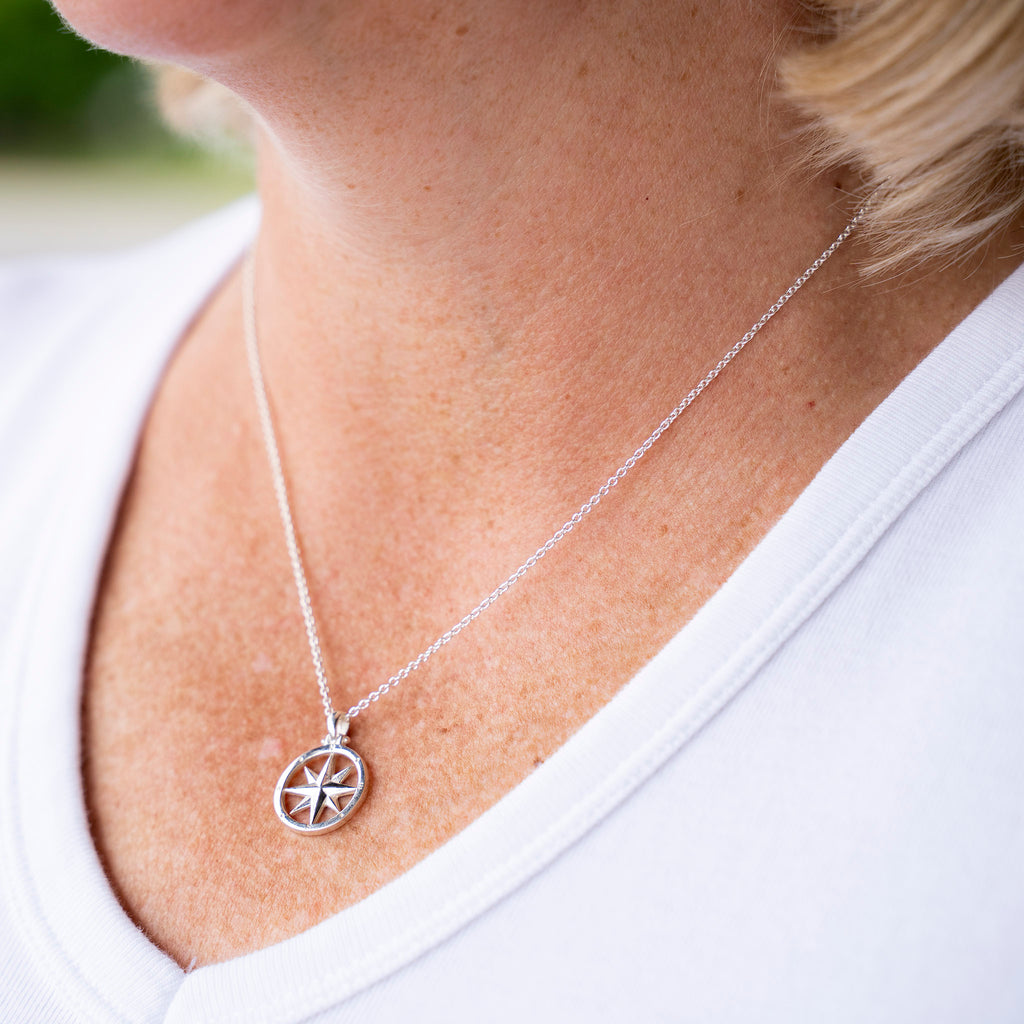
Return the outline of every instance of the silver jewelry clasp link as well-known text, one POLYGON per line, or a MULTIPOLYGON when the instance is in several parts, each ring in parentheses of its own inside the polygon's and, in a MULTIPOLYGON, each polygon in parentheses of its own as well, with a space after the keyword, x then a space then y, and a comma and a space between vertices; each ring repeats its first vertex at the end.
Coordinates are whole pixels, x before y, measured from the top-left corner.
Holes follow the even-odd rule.
POLYGON ((349 717, 332 710, 326 714, 327 726, 327 735, 325 739, 325 744, 335 746, 347 744, 347 737, 350 721, 349 717))

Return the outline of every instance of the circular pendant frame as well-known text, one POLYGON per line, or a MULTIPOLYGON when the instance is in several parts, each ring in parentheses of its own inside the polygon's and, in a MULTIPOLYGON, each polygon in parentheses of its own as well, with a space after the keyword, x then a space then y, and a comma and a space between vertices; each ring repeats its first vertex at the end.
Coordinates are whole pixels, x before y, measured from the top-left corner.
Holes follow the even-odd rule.
POLYGON ((345 744, 327 743, 304 753, 291 762, 280 776, 274 791, 274 808, 278 818, 289 829, 303 835, 315 835, 327 833, 341 827, 357 810, 366 794, 369 778, 367 766, 359 754, 345 744), (343 788, 351 791, 340 806, 337 801, 338 791, 343 788), (312 814, 312 821, 297 820, 295 814, 305 817, 306 810, 312 814), (305 785, 295 786, 296 775, 305 780, 305 785), (324 815, 324 811, 336 808, 336 813, 324 815), (314 801, 320 806, 313 808, 314 801))

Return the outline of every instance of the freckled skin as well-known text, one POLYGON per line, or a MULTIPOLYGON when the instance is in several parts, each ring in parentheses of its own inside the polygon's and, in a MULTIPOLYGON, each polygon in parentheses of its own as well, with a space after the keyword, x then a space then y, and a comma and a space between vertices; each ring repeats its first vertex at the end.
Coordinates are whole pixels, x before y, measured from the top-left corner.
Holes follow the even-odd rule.
MULTIPOLYGON (((853 175, 796 179, 794 119, 767 99, 761 68, 793 10, 788 2, 697 5, 529 0, 513 4, 235 0, 60 0, 72 23, 105 45, 202 69, 239 91, 260 113, 261 226, 256 259, 261 343, 326 659, 340 707, 367 693, 450 626, 563 522, 844 225, 853 175)), ((465 827, 548 758, 678 631, 738 565, 847 436, 917 362, 1013 265, 1011 236, 988 249, 972 274, 925 267, 900 288, 865 288, 855 272, 856 238, 723 375, 593 517, 455 642, 357 722, 352 743, 370 762, 374 788, 352 823, 320 840, 291 836, 274 818, 269 799, 281 769, 322 737, 322 718, 242 356, 240 279, 231 274, 191 325, 162 381, 143 434, 97 599, 83 707, 84 779, 96 846, 125 908, 179 964, 216 962, 292 935, 376 890, 465 827), (347 868, 325 876, 308 843, 347 868), (236 781, 225 801, 208 797, 224 778, 236 781)))

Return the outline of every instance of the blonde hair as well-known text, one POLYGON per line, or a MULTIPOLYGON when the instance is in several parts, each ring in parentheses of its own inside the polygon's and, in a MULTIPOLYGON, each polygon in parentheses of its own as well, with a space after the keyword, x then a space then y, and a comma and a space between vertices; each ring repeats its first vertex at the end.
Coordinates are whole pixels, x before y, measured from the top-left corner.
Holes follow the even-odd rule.
POLYGON ((219 150, 227 149, 235 151, 250 147, 253 140, 253 115, 245 103, 227 88, 194 72, 176 66, 152 64, 150 68, 153 84, 153 100, 164 122, 178 135, 191 139, 203 146, 219 150))
POLYGON ((821 165, 851 164, 862 173, 869 188, 876 190, 865 224, 877 248, 873 271, 937 256, 956 258, 982 246, 992 235, 1019 218, 1024 207, 1024 0, 814 0, 808 5, 819 18, 815 35, 780 62, 780 81, 784 95, 797 104, 809 118, 813 157, 821 165))

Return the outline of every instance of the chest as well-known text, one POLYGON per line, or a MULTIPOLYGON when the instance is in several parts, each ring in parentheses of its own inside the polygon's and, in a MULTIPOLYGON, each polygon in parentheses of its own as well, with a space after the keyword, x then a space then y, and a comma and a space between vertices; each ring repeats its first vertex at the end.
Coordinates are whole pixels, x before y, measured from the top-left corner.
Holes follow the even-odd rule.
MULTIPOLYGON (((904 368, 911 355, 838 393, 826 386, 830 374, 809 360, 802 379, 768 390, 756 359, 736 366, 719 386, 718 418, 695 408, 686 432, 649 453, 639 471, 473 624, 354 721, 351 742, 368 763, 372 784, 358 813, 341 830, 317 837, 297 836, 280 825, 272 806, 273 789, 285 765, 323 739, 324 719, 245 380, 234 379, 219 403, 210 403, 200 383, 235 360, 236 346, 216 345, 205 366, 202 346, 186 347, 150 414, 97 595, 83 707, 84 779, 94 840, 123 906, 157 943, 183 964, 223 960, 294 935, 376 891, 463 830, 549 758, 682 628, 746 557, 904 368), (323 872, 324 858, 345 862, 345 872, 323 872)), ((316 507, 316 489, 298 493, 299 526, 334 704, 341 711, 372 691, 459 620, 551 532, 551 510, 520 487, 515 501, 505 486, 487 500, 467 501, 457 479, 404 517, 391 515, 371 475, 316 507)), ((590 477, 566 456, 566 494, 588 493, 590 477)))
MULTIPOLYGON (((223 533, 209 507, 178 478, 176 488, 151 483, 143 452, 109 556, 96 607, 84 702, 85 780, 94 837, 118 897, 156 942, 184 964, 225 959, 295 934, 382 887, 467 826, 550 757, 678 631, 757 541, 792 496, 788 488, 766 490, 766 504, 753 515, 745 499, 686 522, 677 509, 641 493, 634 505, 587 524, 588 535, 570 538, 463 633, 352 722, 351 744, 369 764, 370 786, 358 813, 339 831, 316 837, 296 836, 278 823, 270 799, 284 766, 324 737, 323 714, 282 542, 274 517, 240 517, 223 533), (323 858, 345 860, 346 872, 323 874, 323 858)), ((414 554, 391 547, 387 559, 325 575, 311 560, 310 580, 334 702, 341 711, 365 696, 460 618, 500 576, 500 558, 469 551, 431 582, 410 567, 414 554)), ((216 500, 231 505, 230 489, 216 500)))

